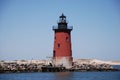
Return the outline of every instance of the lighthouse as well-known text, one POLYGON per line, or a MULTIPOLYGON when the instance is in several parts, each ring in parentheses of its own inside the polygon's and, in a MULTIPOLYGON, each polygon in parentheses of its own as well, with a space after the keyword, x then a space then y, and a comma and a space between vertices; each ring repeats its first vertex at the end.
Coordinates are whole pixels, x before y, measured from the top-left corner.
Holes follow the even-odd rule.
POLYGON ((72 57, 71 39, 71 32, 73 28, 72 26, 68 26, 68 24, 66 20, 66 16, 63 14, 59 17, 58 26, 53 26, 54 34, 54 41, 53 56, 53 62, 55 66, 60 66, 61 65, 67 68, 70 68, 72 65, 73 58, 72 57))

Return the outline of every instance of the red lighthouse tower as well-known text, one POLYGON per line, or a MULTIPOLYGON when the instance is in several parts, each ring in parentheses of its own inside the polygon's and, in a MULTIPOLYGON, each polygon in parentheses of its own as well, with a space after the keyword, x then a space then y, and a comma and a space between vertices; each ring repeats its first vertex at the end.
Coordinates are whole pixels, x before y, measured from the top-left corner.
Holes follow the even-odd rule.
POLYGON ((73 28, 72 26, 70 27, 67 26, 68 23, 66 21, 66 15, 65 17, 63 13, 59 18, 58 25, 57 27, 53 27, 54 33, 55 34, 54 37, 54 42, 53 57, 53 61, 56 66, 61 65, 62 65, 67 68, 70 68, 72 65, 72 59, 73 61, 72 56, 71 41, 71 32, 73 28))

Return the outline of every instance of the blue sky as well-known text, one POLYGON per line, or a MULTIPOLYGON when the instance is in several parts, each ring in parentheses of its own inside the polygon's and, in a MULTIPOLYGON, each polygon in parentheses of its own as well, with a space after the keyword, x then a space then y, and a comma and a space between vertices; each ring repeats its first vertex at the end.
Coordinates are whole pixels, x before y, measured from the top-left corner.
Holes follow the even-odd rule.
POLYGON ((74 28, 72 32, 72 47, 73 57, 76 58, 83 58, 92 59, 92 58, 104 60, 120 60, 120 1, 118 0, 0 0, 0 60, 19 60, 23 59, 27 60, 32 59, 46 59, 47 56, 52 56, 53 48, 53 43, 54 33, 52 30, 52 26, 56 26, 57 25, 57 21, 60 15, 63 13, 67 16, 67 19, 69 23, 68 25, 73 26, 74 28))

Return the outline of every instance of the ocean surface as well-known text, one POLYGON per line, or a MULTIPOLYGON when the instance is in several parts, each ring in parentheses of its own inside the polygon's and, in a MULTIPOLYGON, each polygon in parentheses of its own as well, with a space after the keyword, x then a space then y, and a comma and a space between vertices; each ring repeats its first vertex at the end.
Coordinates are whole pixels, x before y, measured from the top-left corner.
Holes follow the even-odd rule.
MULTIPOLYGON (((38 72, 34 73, 36 72, 30 73, 4 73, 0 74, 0 80, 120 80, 120 71, 116 71, 112 72, 38 72)), ((115 66, 118 68, 120 68, 120 66, 115 66)))
POLYGON ((40 72, 38 73, 10 73, 0 74, 0 80, 120 80, 120 72, 53 72, 55 73, 51 72, 40 72))

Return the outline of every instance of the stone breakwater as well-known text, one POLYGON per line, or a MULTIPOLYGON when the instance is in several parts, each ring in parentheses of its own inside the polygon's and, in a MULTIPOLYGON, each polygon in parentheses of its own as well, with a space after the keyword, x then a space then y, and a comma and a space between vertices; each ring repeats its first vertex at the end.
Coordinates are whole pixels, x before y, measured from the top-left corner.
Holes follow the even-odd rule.
POLYGON ((117 69, 114 69, 111 65, 107 64, 76 64, 78 65, 74 64, 72 68, 69 70, 76 71, 115 71, 117 69))
POLYGON ((1 61, 0 64, 0 73, 9 72, 40 72, 41 70, 41 68, 44 64, 45 66, 46 60, 19 60, 17 61, 1 61))
MULTIPOLYGON (((42 71, 42 67, 46 65, 49 66, 51 66, 53 69, 54 67, 53 65, 49 65, 50 61, 44 60, 22 60, 20 61, 11 61, 13 62, 1 61, 0 64, 0 73, 13 72, 40 72, 42 71)), ((99 64, 95 63, 96 62, 92 63, 89 62, 87 63, 76 61, 75 62, 74 60, 73 65, 70 69, 64 69, 64 71, 115 71, 118 69, 114 69, 111 65, 103 63, 99 64)))

